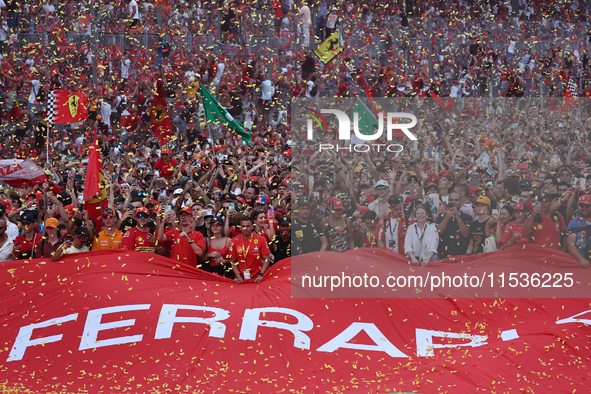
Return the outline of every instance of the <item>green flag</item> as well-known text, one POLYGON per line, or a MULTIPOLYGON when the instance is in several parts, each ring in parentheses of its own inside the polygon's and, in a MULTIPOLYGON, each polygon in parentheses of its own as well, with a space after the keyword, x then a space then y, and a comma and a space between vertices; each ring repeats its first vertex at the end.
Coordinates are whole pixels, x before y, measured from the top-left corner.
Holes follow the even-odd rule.
POLYGON ((221 123, 232 129, 232 131, 241 137, 249 146, 253 146, 250 132, 244 129, 243 125, 241 124, 229 114, 227 110, 219 104, 219 103, 204 86, 200 81, 200 93, 203 103, 204 109, 208 123, 212 123, 214 124, 221 123))
POLYGON ((362 135, 371 135, 375 134, 374 127, 378 127, 378 123, 377 119, 371 110, 362 102, 358 96, 357 98, 350 118, 352 126, 354 123, 354 113, 358 113, 358 128, 362 135))

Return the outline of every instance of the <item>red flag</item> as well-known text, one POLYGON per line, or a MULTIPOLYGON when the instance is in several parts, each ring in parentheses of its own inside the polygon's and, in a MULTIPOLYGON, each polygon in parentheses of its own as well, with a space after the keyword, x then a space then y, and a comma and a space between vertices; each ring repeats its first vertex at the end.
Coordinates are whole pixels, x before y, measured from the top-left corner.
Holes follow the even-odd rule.
POLYGON ((89 218, 94 220, 97 225, 97 231, 102 227, 102 218, 101 211, 107 208, 108 204, 104 179, 100 150, 96 134, 93 143, 89 148, 89 158, 87 168, 83 199, 85 207, 89 214, 89 218))
POLYGON ((156 94, 155 94, 151 109, 151 127, 152 131, 162 146, 166 145, 173 137, 172 127, 169 115, 167 109, 167 105, 165 101, 164 88, 160 78, 157 82, 156 94))
POLYGON ((9 121, 11 122, 15 121, 20 118, 21 114, 19 106, 17 101, 15 100, 13 104, 13 106, 8 115, 9 121))
POLYGON ((441 108, 445 110, 449 110, 452 109, 455 103, 456 102, 452 99, 448 98, 443 99, 438 96, 434 93, 430 91, 430 95, 441 108))
POLYGON ((48 123, 59 124, 67 124, 80 122, 88 118, 87 105, 88 107, 88 99, 83 94, 64 90, 54 90, 49 93, 48 108, 47 114, 48 116, 48 123))
POLYGON ((66 44, 67 40, 62 23, 59 21, 54 27, 51 31, 52 34, 56 40, 59 44, 66 44))

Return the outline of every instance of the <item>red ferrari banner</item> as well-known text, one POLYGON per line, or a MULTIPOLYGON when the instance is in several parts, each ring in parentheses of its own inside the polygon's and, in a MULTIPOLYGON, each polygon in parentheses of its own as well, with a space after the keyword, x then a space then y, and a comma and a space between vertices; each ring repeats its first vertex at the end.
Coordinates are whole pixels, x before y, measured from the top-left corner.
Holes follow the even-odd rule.
MULTIPOLYGON (((290 285, 293 276, 290 259, 272 266, 260 284, 240 284, 157 255, 120 251, 104 251, 69 255, 61 263, 38 259, 0 263, 5 290, 1 293, 0 390, 26 392, 164 392, 276 393, 288 391, 330 393, 381 393, 406 392, 424 393, 525 392, 588 392, 591 380, 589 345, 591 312, 590 299, 464 298, 401 299, 371 298, 344 299, 332 298, 313 299, 291 298, 290 285)), ((321 253, 306 256, 337 272, 352 259, 383 263, 384 256, 370 249, 347 254, 321 253)), ((499 261, 516 273, 528 256, 518 259, 503 250, 495 254, 499 260, 487 264, 488 255, 475 256, 461 264, 467 272, 475 264, 486 265, 489 271, 499 274, 499 261)), ((568 259, 577 282, 590 283, 591 271, 568 259)), ((547 262, 539 265, 540 272, 550 270, 563 255, 547 254, 547 262)), ((403 266, 399 261, 389 263, 395 271, 403 266)))
POLYGON ((87 109, 88 103, 88 99, 83 94, 64 90, 54 90, 49 92, 48 108, 47 113, 48 119, 48 123, 59 124, 77 123, 87 119, 88 115, 87 109))
POLYGON ((161 145, 163 146, 172 140, 173 135, 171 121, 167 109, 162 81, 159 79, 157 82, 156 94, 155 94, 151 109, 151 128, 153 133, 156 137, 161 145))
POLYGON ((38 166, 35 162, 28 158, 24 160, 20 159, 14 159, 0 160, 0 181, 17 188, 24 187, 32 187, 47 181, 47 177, 42 168, 38 166))

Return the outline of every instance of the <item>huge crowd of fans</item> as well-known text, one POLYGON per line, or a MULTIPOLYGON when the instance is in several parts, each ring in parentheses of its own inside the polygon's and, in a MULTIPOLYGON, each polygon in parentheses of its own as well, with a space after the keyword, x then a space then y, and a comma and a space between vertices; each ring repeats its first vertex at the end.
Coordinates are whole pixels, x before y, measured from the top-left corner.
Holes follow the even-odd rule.
POLYGON ((569 252, 584 267, 590 267, 591 201, 586 180, 591 162, 588 109, 583 98, 567 105, 563 96, 591 96, 584 82, 590 75, 585 11, 578 3, 522 1, 518 11, 505 2, 406 1, 406 9, 400 2, 270 1, 247 2, 167 1, 107 1, 97 4, 76 2, 0 0, 1 99, 2 159, 30 157, 46 170, 48 181, 31 189, 3 187, 0 193, 0 261, 35 258, 64 259, 65 255, 93 250, 120 249, 160 254, 239 281, 261 281, 269 266, 293 254, 381 247, 406 256, 411 263, 426 265, 435 260, 457 261, 464 255, 487 253, 527 243, 569 252), (314 141, 304 140, 304 131, 292 128, 292 99, 304 99, 317 109, 327 97, 345 98, 359 95, 403 99, 420 107, 417 143, 397 140, 406 149, 397 153, 319 152, 319 144, 340 144, 333 124, 314 141), (89 97, 88 120, 76 124, 47 126, 47 92, 53 88, 81 92, 89 97), (83 202, 89 147, 96 132, 101 150, 106 203, 99 220, 91 220, 83 202), (198 92, 201 82, 252 134, 252 147, 220 124, 207 124, 198 92), (175 138, 162 147, 150 129, 150 108, 157 80, 163 81, 175 138), (324 66, 311 50, 338 29, 348 44, 341 54, 324 66), (284 39, 278 48, 249 48, 248 36, 263 32, 284 39), (544 99, 523 99, 542 93, 528 91, 523 78, 533 78, 544 90, 544 99), (121 37, 111 43, 72 39, 77 35, 90 37, 109 33, 121 37), (189 34, 216 37, 214 46, 186 43, 189 34), (525 49, 493 47, 499 38, 526 44, 525 49), (556 41, 538 53, 526 48, 541 40, 556 41), (158 37, 150 46, 136 37, 147 32, 158 37), (364 52, 364 46, 379 43, 378 57, 364 52), (34 33, 43 33, 45 42, 23 42, 34 33), (560 42, 568 42, 573 51, 563 50, 560 42))

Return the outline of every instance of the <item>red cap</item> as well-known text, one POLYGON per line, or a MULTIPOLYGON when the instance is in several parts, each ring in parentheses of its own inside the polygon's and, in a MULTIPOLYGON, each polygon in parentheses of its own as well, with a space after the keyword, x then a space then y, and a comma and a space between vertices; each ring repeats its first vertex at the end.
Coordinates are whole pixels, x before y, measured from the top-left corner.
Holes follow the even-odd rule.
POLYGON ((187 207, 184 208, 179 211, 179 216, 184 213, 191 215, 193 215, 193 212, 191 208, 187 207))
POLYGON ((470 195, 476 194, 474 193, 479 190, 480 190, 480 187, 476 186, 471 186, 469 187, 470 195))
POLYGON ((144 213, 148 215, 150 214, 148 209, 145 207, 137 207, 135 211, 135 215, 138 215, 140 213, 144 213))
POLYGON ((169 154, 169 155, 171 154, 171 150, 167 148, 165 148, 161 150, 161 155, 164 154, 169 154))
POLYGON ((437 184, 439 182, 440 178, 439 176, 433 173, 431 173, 427 176, 426 181, 428 182, 432 182, 437 184))
POLYGON ((358 209, 361 211, 362 215, 362 216, 366 216, 364 215, 369 211, 369 207, 357 204, 358 209))
POLYGON ((341 199, 334 199, 333 202, 333 206, 335 210, 338 209, 343 209, 343 203, 341 199))
POLYGON ((579 197, 578 203, 581 204, 591 204, 591 195, 587 194, 584 194, 579 197))
POLYGON ((525 208, 523 203, 516 203, 514 207, 514 211, 523 211, 524 209, 525 208))

